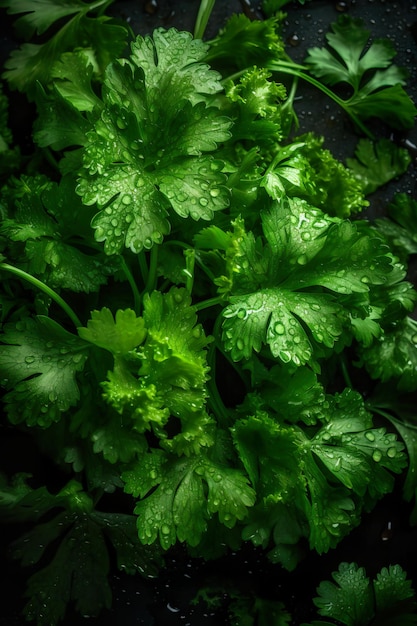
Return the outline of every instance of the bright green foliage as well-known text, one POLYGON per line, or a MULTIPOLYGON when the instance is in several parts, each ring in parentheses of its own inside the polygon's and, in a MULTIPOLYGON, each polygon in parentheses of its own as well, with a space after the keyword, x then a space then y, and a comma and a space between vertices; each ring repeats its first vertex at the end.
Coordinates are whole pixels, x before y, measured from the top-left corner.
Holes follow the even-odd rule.
POLYGON ((246 517, 248 507, 253 506, 254 494, 244 474, 239 470, 226 467, 213 461, 205 455, 179 459, 167 456, 162 451, 154 451, 140 459, 132 469, 125 471, 122 477, 126 484, 125 490, 135 496, 141 498, 136 505, 135 512, 138 516, 137 520, 139 537, 144 544, 152 544, 157 538, 165 550, 178 540, 195 546, 200 542, 207 525, 207 520, 214 515, 218 516, 219 522, 229 528, 233 528, 237 521, 246 517))
POLYGON ((288 567, 292 568, 297 543, 302 536, 308 537, 311 548, 323 553, 333 546, 357 523, 360 507, 372 502, 391 490, 393 483, 391 472, 400 473, 406 462, 402 444, 382 428, 373 428, 371 416, 365 409, 360 395, 348 390, 339 396, 327 398, 322 405, 321 427, 311 439, 298 426, 282 425, 279 410, 276 419, 273 413, 260 412, 248 418, 237 421, 232 430, 238 453, 257 493, 257 506, 250 514, 244 537, 267 548, 272 533, 278 548, 271 553, 288 567))
POLYGON ((57 29, 46 42, 41 44, 25 43, 18 49, 12 51, 10 58, 5 63, 6 70, 3 75, 13 89, 26 92, 30 99, 34 99, 38 80, 43 86, 51 81, 51 68, 63 52, 86 47, 86 42, 95 64, 102 73, 107 65, 123 51, 127 34, 127 28, 100 14, 113 0, 86 3, 79 0, 72 0, 56 2, 52 0, 17 0, 0 0, 0 7, 7 8, 10 14, 25 13, 16 22, 17 29, 24 38, 30 39, 34 33, 41 34, 46 32, 62 18, 68 18, 63 26, 57 29), (93 11, 97 16, 89 17, 93 11))
MULTIPOLYGON (((295 99, 303 96, 303 78, 337 102, 365 136, 372 136, 363 119, 384 114, 400 93, 393 124, 408 126, 415 109, 400 85, 389 82, 404 75, 391 64, 391 47, 378 43, 362 54, 368 40, 361 25, 343 15, 328 39, 341 56, 333 62, 324 54, 323 71, 331 64, 331 79, 356 92, 344 100, 286 55, 279 30, 281 15, 262 21, 235 16, 209 45, 173 28, 135 37, 124 51, 127 27, 102 15, 111 1, 0 0, 0 5, 22 16, 17 25, 30 40, 7 61, 9 86, 23 92, 37 104, 33 152, 20 162, 18 176, 6 178, 0 192, 0 343, 0 379, 5 416, 19 439, 19 428, 58 472, 32 477, 42 487, 33 490, 21 475, 0 480, 0 513, 6 523, 27 523, 27 534, 15 544, 16 557, 36 570, 29 583, 25 616, 40 626, 58 626, 68 604, 83 614, 96 615, 111 602, 107 573, 112 560, 122 571, 152 573, 161 552, 181 542, 190 555, 211 560, 250 541, 287 570, 294 570, 309 548, 321 554, 338 545, 383 496, 394 489, 396 475, 407 469, 403 495, 410 500, 416 495, 415 412, 404 412, 397 393, 416 391, 415 324, 411 316, 417 297, 386 228, 349 217, 368 206, 367 192, 404 172, 409 160, 385 142, 360 142, 353 169, 346 167, 325 148, 329 139, 312 133, 292 134, 295 99), (392 381, 388 400, 361 395, 392 381), (108 515, 107 503, 120 509, 108 515)), ((228 597, 231 623, 284 626, 291 619, 283 604, 250 593, 228 597)), ((393 236, 407 244, 401 260, 414 253, 415 205, 400 196, 389 211, 399 225, 393 236)), ((398 586, 388 571, 374 584, 375 596, 385 613, 398 586)), ((0 98, 0 129, 7 159, 12 145, 0 98)), ((198 28, 204 30, 213 2, 202 2, 198 28)), ((366 606, 368 591, 357 579, 366 606)))
POLYGON ((298 138, 298 142, 285 147, 278 152, 265 174, 262 184, 272 198, 278 199, 286 195, 305 198, 314 206, 329 214, 344 218, 367 207, 370 203, 365 199, 363 187, 355 175, 339 161, 333 157, 330 151, 323 146, 324 138, 309 133, 298 138))
MULTIPOLYGON (((214 421, 206 412, 208 368, 205 349, 210 340, 205 334, 201 325, 197 323, 196 313, 185 289, 172 288, 166 295, 155 291, 144 299, 144 316, 138 318, 132 309, 118 310, 114 319, 108 308, 93 312, 87 327, 78 329, 80 336, 91 343, 112 353, 115 367, 107 373, 107 380, 102 383, 104 400, 139 434, 152 427, 162 439, 161 445, 179 454, 190 454, 199 451, 200 446, 212 446, 214 421), (181 431, 169 439, 162 429, 168 424, 171 415, 181 421, 181 431)), ((118 445, 113 445, 113 451, 106 452, 113 456, 118 445)), ((99 438, 113 436, 110 431, 99 438)))
POLYGON ((59 420, 62 413, 77 403, 80 396, 77 381, 77 373, 82 371, 87 357, 85 343, 66 331, 56 322, 44 316, 39 316, 6 325, 1 340, 3 344, 0 354, 0 373, 4 387, 9 390, 5 397, 8 416, 12 423, 25 422, 29 425, 49 426, 53 422, 59 420))
POLYGON ((375 40, 368 46, 370 33, 363 25, 363 21, 358 18, 353 18, 348 15, 341 15, 336 22, 332 24, 332 31, 325 36, 331 50, 324 48, 311 48, 305 61, 314 74, 331 86, 343 83, 351 87, 351 92, 344 102, 347 108, 364 120, 374 117, 384 119, 389 112, 390 125, 395 128, 412 128, 417 111, 412 101, 402 87, 406 81, 406 71, 391 63, 396 53, 390 40, 375 40))
POLYGON ((368 139, 361 139, 358 143, 355 152, 355 159, 349 158, 346 161, 348 166, 354 173, 361 185, 365 194, 371 193, 394 178, 398 177, 406 171, 411 162, 411 158, 407 150, 399 147, 391 141, 387 139, 382 139, 377 142, 372 142, 368 139))
POLYGON ((394 381, 400 391, 415 391, 417 387, 417 322, 410 317, 405 317, 400 324, 393 328, 388 330, 370 346, 361 351, 361 359, 366 369, 374 379, 378 379, 382 382, 394 381))
POLYGON ((249 68, 253 66, 265 67, 268 61, 283 57, 285 49, 283 40, 279 33, 280 17, 273 17, 263 21, 259 20, 251 20, 242 13, 233 15, 227 22, 224 28, 220 30, 219 35, 211 41, 206 60, 215 66, 222 64, 235 71, 249 68))
POLYGON ((335 582, 327 581, 321 582, 317 590, 319 596, 313 599, 320 615, 333 620, 331 621, 312 622, 311 626, 341 623, 347 626, 367 626, 372 623, 382 623, 388 626, 406 625, 411 626, 417 623, 415 594, 410 581, 406 579, 406 574, 399 565, 391 565, 387 568, 383 568, 372 582, 366 576, 365 569, 354 563, 341 562, 338 571, 331 573, 335 582))
POLYGON ((282 124, 282 103, 286 98, 286 90, 284 86, 270 80, 271 73, 264 69, 256 67, 246 71, 237 83, 230 83, 226 90, 227 97, 235 104, 236 110, 235 114, 237 118, 231 130, 233 139, 238 140, 251 139, 258 145, 264 141, 268 144, 277 142, 283 139, 282 124))
POLYGON ((103 94, 104 108, 92 131, 88 133, 84 157, 85 170, 78 187, 78 191, 87 205, 97 204, 100 209, 92 222, 97 241, 105 241, 105 249, 108 254, 119 252, 125 246, 137 253, 161 242, 170 229, 169 209, 184 218, 188 216, 195 220, 212 218, 214 212, 227 206, 228 198, 221 162, 206 154, 228 138, 230 122, 215 106, 214 96, 220 89, 219 76, 202 63, 206 49, 202 42, 194 41, 188 33, 180 33, 174 29, 165 32, 161 29, 154 32, 153 39, 138 37, 133 44, 130 59, 112 64, 107 70, 103 94))
POLYGON ((273 203, 270 211, 261 213, 265 242, 255 239, 252 232, 246 233, 241 219, 234 222, 235 231, 230 236, 230 243, 226 251, 227 275, 218 281, 222 291, 227 289, 229 302, 223 313, 223 339, 234 360, 251 357, 252 350, 259 352, 264 344, 268 344, 273 356, 285 363, 300 365, 313 361, 317 344, 330 348, 337 342, 350 342, 348 315, 342 304, 345 300, 354 311, 354 300, 335 299, 335 294, 368 294, 373 285, 384 284, 392 268, 392 261, 382 241, 371 233, 363 234, 350 222, 328 217, 302 200, 294 198, 273 203), (370 256, 374 261, 369 264, 370 256))
POLYGON ((130 309, 116 311, 115 318, 108 307, 104 307, 101 311, 93 311, 89 320, 86 328, 79 328, 78 333, 81 338, 101 348, 108 350, 115 356, 123 356, 142 343, 146 335, 143 318, 137 317, 134 311, 130 309))

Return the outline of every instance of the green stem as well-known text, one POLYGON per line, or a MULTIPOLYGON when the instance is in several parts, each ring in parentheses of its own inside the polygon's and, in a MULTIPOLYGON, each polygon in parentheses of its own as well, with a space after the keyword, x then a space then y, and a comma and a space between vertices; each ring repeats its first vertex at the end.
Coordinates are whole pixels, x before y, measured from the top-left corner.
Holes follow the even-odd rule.
POLYGON ((222 304, 222 300, 223 301, 221 296, 215 296, 217 297, 210 298, 200 302, 195 305, 194 304, 196 311, 200 311, 210 307, 222 304))
POLYGON ((342 372, 345 382, 346 386, 351 389, 353 389, 353 387, 351 379, 348 370, 345 357, 342 355, 340 359, 340 361, 342 372))
POLYGON ((119 256, 122 269, 131 288, 133 294, 134 300, 134 309, 138 316, 141 309, 141 297, 132 273, 125 260, 123 256, 119 256))
POLYGON ((374 136, 352 110, 348 107, 348 102, 339 97, 330 89, 325 85, 307 73, 305 67, 294 63, 283 61, 269 62, 266 67, 271 70, 276 72, 298 77, 314 86, 338 104, 367 137, 374 140, 374 136))
POLYGON ((202 39, 209 19, 215 4, 215 0, 201 0, 195 24, 194 31, 194 39, 202 39))
POLYGON ((138 256, 139 267, 143 283, 144 284, 146 285, 148 280, 149 272, 149 271, 146 259, 146 254, 144 250, 142 250, 138 256))
POLYGON ((145 292, 149 293, 155 289, 157 281, 157 273, 158 251, 158 246, 154 245, 151 250, 150 253, 149 267, 148 276, 145 285, 145 292))
POLYGON ((47 285, 30 274, 20 269, 6 263, 0 263, 0 269, 7 271, 28 282, 46 294, 62 308, 71 320, 76 328, 81 327, 82 323, 70 306, 66 303, 64 299, 47 285))

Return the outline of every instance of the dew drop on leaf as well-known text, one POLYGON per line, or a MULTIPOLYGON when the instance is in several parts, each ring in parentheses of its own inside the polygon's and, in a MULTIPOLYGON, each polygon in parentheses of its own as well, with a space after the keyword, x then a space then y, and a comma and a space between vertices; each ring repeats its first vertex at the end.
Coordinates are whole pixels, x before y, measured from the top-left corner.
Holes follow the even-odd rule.
POLYGON ((394 447, 387 449, 387 454, 389 458, 393 458, 395 457, 397 453, 397 449, 394 447))
POLYGON ((375 462, 379 462, 382 458, 382 452, 378 449, 373 452, 372 457, 375 462))
POLYGON ((364 433, 367 440, 371 442, 375 441, 375 436, 373 432, 372 431, 368 431, 364 433))

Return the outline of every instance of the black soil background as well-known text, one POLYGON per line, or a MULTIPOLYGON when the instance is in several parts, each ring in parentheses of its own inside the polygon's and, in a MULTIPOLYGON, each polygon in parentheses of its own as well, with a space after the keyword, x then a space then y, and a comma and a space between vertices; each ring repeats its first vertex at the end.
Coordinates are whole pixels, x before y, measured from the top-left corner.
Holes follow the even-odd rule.
MULTIPOLYGON (((200 588, 209 585, 267 598, 283 602, 292 616, 294 626, 317 617, 312 601, 319 582, 330 577, 341 561, 356 561, 372 577, 383 567, 398 563, 405 569, 417 589, 417 528, 410 525, 410 515, 414 504, 403 502, 401 477, 393 493, 382 500, 371 513, 364 515, 362 522, 335 550, 320 556, 307 550, 306 556, 294 572, 289 573, 268 561, 263 551, 248 544, 241 550, 211 562, 190 558, 182 547, 175 548, 166 556, 166 567, 157 578, 145 580, 138 576, 129 576, 115 571, 111 576, 113 607, 96 618, 85 618, 70 610, 62 626, 93 624, 100 626, 210 626, 228 624, 227 609, 213 610, 202 604, 190 604, 200 588)), ((387 37, 392 40, 398 53, 394 62, 409 69, 408 92, 417 103, 417 1, 354 0, 338 1, 311 0, 303 6, 295 2, 285 7, 287 17, 284 26, 284 35, 290 56, 301 63, 309 46, 323 46, 329 26, 343 12, 362 18, 374 37, 387 37)), ((296 105, 301 132, 313 131, 326 137, 325 146, 343 161, 353 153, 358 138, 346 117, 322 95, 307 85, 301 85, 296 105)), ((120 0, 113 5, 108 13, 127 20, 135 33, 146 35, 159 26, 193 30, 199 4, 198 0, 120 0)), ((8 559, 7 548, 9 541, 19 536, 24 527, 2 525, 0 567, 4 575, 1 587, 0 626, 17 626, 26 623, 20 613, 25 601, 23 596, 27 572, 8 559)), ((38 456, 30 439, 1 429, 0 434, 0 456, 3 465, 10 474, 23 471, 34 474, 41 485, 44 478, 49 482, 54 470, 45 459, 38 456)), ((385 186, 370 198, 371 204, 367 212, 370 218, 383 215, 387 204, 396 192, 405 191, 416 196, 417 129, 408 133, 392 135, 393 139, 410 150, 415 163, 404 177, 385 186)), ((11 93, 10 122, 15 138, 25 152, 31 153, 31 133, 34 111, 19 94, 11 93)), ((248 16, 263 17, 256 2, 218 0, 206 31, 206 39, 213 38, 233 12, 245 12, 248 16)), ((0 60, 2 66, 10 51, 20 43, 14 37, 11 18, 2 11, 0 18, 0 60)), ((409 278, 417 285, 416 271, 412 263, 409 278)))

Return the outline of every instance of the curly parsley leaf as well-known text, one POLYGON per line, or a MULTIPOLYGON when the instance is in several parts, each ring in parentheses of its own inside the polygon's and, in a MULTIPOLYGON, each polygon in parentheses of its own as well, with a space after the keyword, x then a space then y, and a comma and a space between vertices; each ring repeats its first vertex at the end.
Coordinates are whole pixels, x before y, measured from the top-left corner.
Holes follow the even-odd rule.
POLYGON ((87 142, 84 149, 84 170, 77 189, 86 205, 97 204, 100 210, 93 219, 96 239, 104 242, 107 254, 117 253, 125 246, 137 253, 160 242, 170 229, 169 211, 195 220, 212 219, 214 212, 226 207, 229 202, 222 162, 208 154, 229 137, 230 120, 220 113, 213 98, 220 89, 218 75, 202 63, 206 49, 202 42, 193 41, 191 35, 171 28, 168 32, 158 28, 152 39, 139 37, 133 43, 130 58, 113 64, 107 69, 103 93, 104 108, 92 131, 87 133, 87 142))
POLYGON ((365 626, 373 622, 377 623, 382 622, 388 626, 394 626, 399 623, 411 626, 417 623, 415 593, 405 571, 398 565, 391 565, 387 568, 382 568, 373 581, 369 580, 364 569, 355 563, 341 562, 337 571, 332 573, 333 581, 322 581, 317 590, 319 595, 314 599, 314 603, 318 608, 318 613, 325 618, 330 618, 333 622, 315 622, 311 624, 320 624, 341 623, 347 626, 365 626))
POLYGON ((285 195, 304 198, 311 204, 329 215, 333 215, 343 218, 360 211, 370 204, 365 198, 364 191, 355 174, 334 157, 331 152, 323 147, 324 137, 317 136, 312 133, 308 133, 297 138, 297 142, 280 149, 267 169, 261 183, 271 197, 277 199, 285 195))
POLYGON ((413 127, 417 110, 412 101, 403 88, 407 75, 405 70, 391 63, 396 53, 390 40, 375 40, 369 44, 370 32, 364 27, 362 19, 341 15, 336 22, 331 25, 332 31, 325 36, 331 50, 324 48, 311 48, 305 62, 313 74, 332 86, 342 82, 351 88, 352 93, 342 101, 345 109, 351 111, 363 120, 376 117, 388 122, 390 126, 401 129, 413 127))
POLYGON ((28 318, 14 324, 6 324, 0 340, 3 344, 0 354, 0 371, 4 385, 8 390, 5 396, 6 408, 10 421, 15 424, 23 422, 31 426, 37 425, 45 427, 60 419, 62 413, 78 403, 80 395, 76 374, 82 371, 87 357, 85 343, 64 329, 56 322, 44 316, 37 316, 35 319, 28 318))
POLYGON ((268 60, 274 60, 283 56, 285 51, 285 44, 279 31, 280 21, 279 17, 274 17, 264 20, 251 20, 242 13, 232 15, 224 27, 214 39, 209 42, 210 46, 205 60, 216 67, 221 66, 223 72, 229 71, 231 73, 254 66, 264 67, 268 60))
POLYGON ((220 523, 231 529, 247 515, 247 509, 254 503, 254 493, 245 476, 240 470, 223 466, 202 455, 179 459, 168 456, 164 452, 154 449, 139 460, 133 467, 122 474, 126 491, 136 497, 140 497, 135 508, 139 537, 143 544, 153 544, 158 538, 162 547, 167 549, 177 541, 184 542, 195 547, 201 540, 210 517, 217 515, 220 523))

